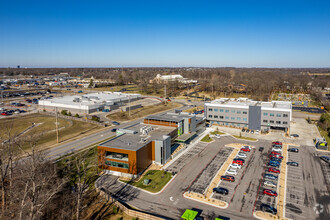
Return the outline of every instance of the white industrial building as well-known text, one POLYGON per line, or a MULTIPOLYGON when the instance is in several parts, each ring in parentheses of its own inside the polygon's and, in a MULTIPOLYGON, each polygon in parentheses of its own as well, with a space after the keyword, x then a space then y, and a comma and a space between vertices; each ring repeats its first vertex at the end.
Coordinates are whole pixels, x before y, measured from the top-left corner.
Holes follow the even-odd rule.
POLYGON ((154 81, 159 82, 167 83, 168 82, 178 81, 178 82, 186 84, 194 84, 198 82, 197 80, 188 79, 183 77, 183 76, 176 74, 178 75, 163 75, 157 74, 157 75, 154 79, 154 81))
POLYGON ((141 98, 141 94, 126 94, 119 92, 100 92, 94 93, 80 95, 57 97, 49 99, 39 100, 39 109, 47 111, 54 111, 55 109, 58 111, 66 110, 72 113, 76 113, 80 114, 82 113, 87 114, 99 111, 103 111, 103 109, 114 110, 118 108, 126 103, 130 102, 135 101, 141 98))

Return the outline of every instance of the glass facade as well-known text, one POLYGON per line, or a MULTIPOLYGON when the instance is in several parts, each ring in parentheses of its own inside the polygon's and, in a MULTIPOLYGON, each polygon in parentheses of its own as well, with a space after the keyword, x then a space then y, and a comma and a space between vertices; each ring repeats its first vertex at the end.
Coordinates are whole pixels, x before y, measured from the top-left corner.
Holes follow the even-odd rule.
POLYGON ((128 161, 128 154, 119 153, 111 152, 106 151, 106 153, 105 158, 112 159, 120 160, 124 161, 128 161))
POLYGON ((122 163, 113 161, 106 160, 105 163, 106 165, 114 167, 123 168, 128 169, 129 167, 130 166, 126 163, 122 163))

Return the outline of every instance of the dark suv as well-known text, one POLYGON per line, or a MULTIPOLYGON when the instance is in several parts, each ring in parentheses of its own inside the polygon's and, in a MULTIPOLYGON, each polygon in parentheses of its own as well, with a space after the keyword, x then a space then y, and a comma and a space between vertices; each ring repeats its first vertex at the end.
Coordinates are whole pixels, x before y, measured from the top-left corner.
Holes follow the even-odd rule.
POLYGON ((299 149, 295 148, 289 148, 288 151, 290 152, 294 152, 298 153, 299 151, 299 149))
POLYGON ((220 187, 216 187, 218 188, 213 188, 213 192, 225 195, 228 195, 229 192, 228 189, 220 187))
POLYGON ((259 147, 259 151, 262 152, 264 149, 264 147, 259 147))
POLYGON ((277 209, 276 209, 273 207, 267 204, 262 203, 260 206, 260 209, 265 212, 268 212, 274 215, 278 214, 277 213, 277 209))

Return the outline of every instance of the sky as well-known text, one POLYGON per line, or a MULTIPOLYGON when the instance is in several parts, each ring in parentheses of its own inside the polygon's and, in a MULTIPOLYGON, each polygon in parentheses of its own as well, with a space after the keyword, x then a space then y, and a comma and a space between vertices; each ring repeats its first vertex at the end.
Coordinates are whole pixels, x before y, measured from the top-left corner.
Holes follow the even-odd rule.
POLYGON ((0 0, 0 67, 62 67, 225 67, 330 67, 330 0, 297 1, 293 0, 262 0, 258 1, 242 0, 189 1, 181 0, 152 0, 148 1, 140 0, 133 1, 123 0, 96 0, 92 1, 74 0, 35 1, 31 0, 0 0))

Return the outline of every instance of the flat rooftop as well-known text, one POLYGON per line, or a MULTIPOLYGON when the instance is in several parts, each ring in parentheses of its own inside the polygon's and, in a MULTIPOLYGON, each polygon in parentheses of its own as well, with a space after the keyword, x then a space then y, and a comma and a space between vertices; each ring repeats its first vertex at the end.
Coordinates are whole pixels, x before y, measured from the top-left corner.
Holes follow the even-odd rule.
POLYGON ((215 106, 213 107, 220 106, 248 108, 250 106, 261 106, 262 108, 266 108, 285 109, 289 110, 293 107, 292 106, 291 102, 285 101, 270 101, 272 102, 255 101, 250 99, 244 98, 239 98, 235 99, 231 98, 222 98, 214 100, 211 103, 207 103, 204 105, 209 106, 215 106))
POLYGON ((126 133, 122 135, 116 137, 103 143, 99 144, 99 146, 115 148, 136 151, 151 141, 156 140, 163 140, 163 135, 167 135, 176 129, 176 128, 172 127, 162 126, 156 126, 144 124, 136 124, 129 127, 126 127, 124 130, 134 131, 138 133, 135 134, 131 133, 126 133), (146 135, 147 134, 142 134, 141 129, 142 127, 148 128, 152 128, 152 130, 146 135))
POLYGON ((180 112, 182 113, 163 113, 152 115, 145 117, 145 119, 154 120, 164 121, 179 122, 183 120, 185 118, 191 118, 195 116, 185 112, 180 112))
POLYGON ((128 94, 117 92, 99 92, 97 93, 93 93, 77 95, 69 96, 57 97, 49 99, 40 100, 40 105, 62 104, 67 105, 81 106, 82 105, 94 105, 106 103, 113 104, 122 101, 140 97, 142 95, 138 94, 128 94))

